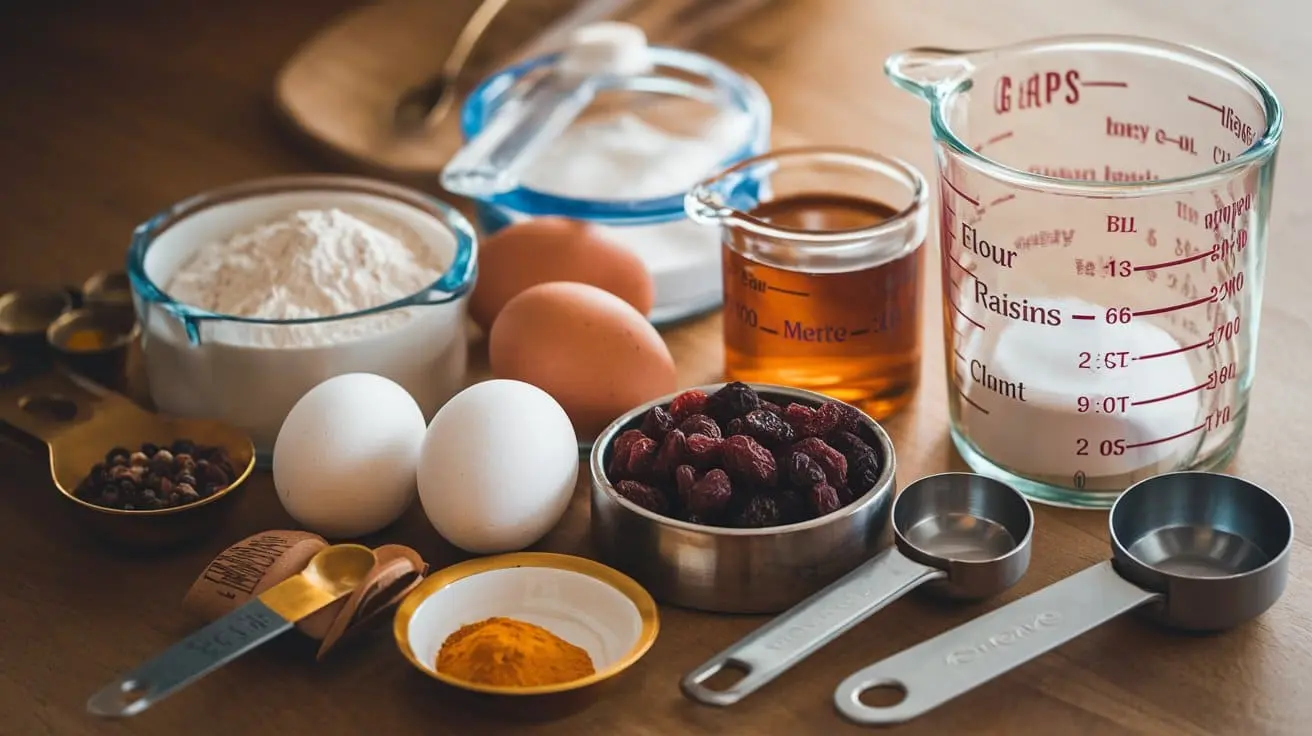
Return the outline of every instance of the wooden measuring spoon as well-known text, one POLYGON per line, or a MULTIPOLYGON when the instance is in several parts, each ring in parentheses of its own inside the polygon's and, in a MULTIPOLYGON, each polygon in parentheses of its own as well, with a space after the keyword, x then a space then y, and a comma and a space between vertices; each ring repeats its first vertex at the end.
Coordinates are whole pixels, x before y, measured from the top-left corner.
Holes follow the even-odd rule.
POLYGON ((303 571, 263 592, 255 599, 197 631, 132 671, 125 674, 99 691, 88 700, 88 711, 95 715, 109 717, 132 716, 254 648, 293 628, 296 622, 352 593, 375 566, 376 558, 372 550, 360 545, 344 544, 325 548, 314 556, 303 571))
POLYGON ((54 371, 22 377, 0 371, 0 424, 46 444, 54 485, 88 529, 103 539, 128 546, 157 547, 188 541, 214 528, 236 500, 238 492, 254 467, 254 448, 249 436, 221 422, 168 417, 148 412, 122 396, 70 374, 54 371), (144 443, 167 444, 181 437, 203 445, 218 446, 226 449, 236 475, 230 486, 194 503, 163 509, 124 510, 101 507, 76 498, 75 490, 96 462, 102 462, 106 453, 117 446, 132 449, 144 443))

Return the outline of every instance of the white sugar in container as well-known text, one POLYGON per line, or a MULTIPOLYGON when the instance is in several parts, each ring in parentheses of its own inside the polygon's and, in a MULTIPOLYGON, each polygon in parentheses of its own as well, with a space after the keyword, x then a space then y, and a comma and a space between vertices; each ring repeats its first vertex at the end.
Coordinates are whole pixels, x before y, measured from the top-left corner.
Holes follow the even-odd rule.
MULTIPOLYGON (((281 423, 297 400, 314 386, 331 377, 352 372, 374 373, 395 381, 412 394, 428 418, 463 386, 466 364, 465 303, 476 273, 477 241, 466 218, 441 201, 405 187, 354 177, 311 175, 256 180, 201 194, 171 207, 137 228, 129 253, 127 268, 142 329, 142 344, 151 397, 160 413, 224 421, 251 434, 260 461, 267 465, 281 423), (220 314, 175 299, 165 291, 174 274, 202 247, 297 211, 333 209, 354 213, 384 231, 402 235, 428 249, 439 278, 417 292, 365 310, 297 319, 261 319, 220 314)), ((370 278, 370 274, 320 274, 324 278, 370 278)))
MULTIPOLYGON (((772 107, 757 83, 707 56, 684 50, 657 47, 648 49, 653 68, 647 73, 609 81, 572 125, 525 168, 518 188, 478 203, 479 224, 487 234, 531 217, 555 216, 592 222, 616 243, 638 255, 655 281, 655 302, 648 319, 659 325, 715 310, 723 303, 719 233, 687 220, 683 196, 694 185, 716 170, 761 153, 769 146, 772 107)), ((553 54, 522 62, 490 77, 468 96, 462 112, 463 133, 467 141, 481 132, 517 85, 546 72, 560 56, 553 54)))

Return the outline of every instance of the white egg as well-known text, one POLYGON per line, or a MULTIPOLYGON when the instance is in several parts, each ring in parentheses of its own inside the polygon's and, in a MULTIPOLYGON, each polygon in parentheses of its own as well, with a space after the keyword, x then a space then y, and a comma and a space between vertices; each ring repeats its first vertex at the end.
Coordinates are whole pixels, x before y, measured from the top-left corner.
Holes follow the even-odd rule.
POLYGON ((474 384, 455 396, 438 411, 425 434, 418 465, 418 488, 422 507, 433 526, 447 541, 471 553, 488 554, 520 550, 538 541, 560 520, 570 501, 579 472, 577 440, 573 426, 563 408, 545 391, 524 382, 500 379, 474 384))
POLYGON ((272 472, 278 496, 287 513, 306 528, 329 538, 353 538, 376 532, 397 520, 416 497, 416 467, 425 431, 425 419, 417 403, 405 389, 391 380, 373 374, 353 373, 330 378, 316 386, 299 399, 282 424, 274 446, 272 472))

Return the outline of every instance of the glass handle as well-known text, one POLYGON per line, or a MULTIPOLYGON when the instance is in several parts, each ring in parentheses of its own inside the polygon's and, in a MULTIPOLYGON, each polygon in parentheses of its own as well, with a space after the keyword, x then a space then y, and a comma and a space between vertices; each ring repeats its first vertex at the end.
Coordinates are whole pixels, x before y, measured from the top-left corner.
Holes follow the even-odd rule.
POLYGON ((940 95, 940 91, 956 85, 960 81, 969 77, 975 72, 978 52, 926 47, 920 47, 897 52, 887 58, 884 65, 885 74, 899 87, 927 99, 932 99, 940 95))

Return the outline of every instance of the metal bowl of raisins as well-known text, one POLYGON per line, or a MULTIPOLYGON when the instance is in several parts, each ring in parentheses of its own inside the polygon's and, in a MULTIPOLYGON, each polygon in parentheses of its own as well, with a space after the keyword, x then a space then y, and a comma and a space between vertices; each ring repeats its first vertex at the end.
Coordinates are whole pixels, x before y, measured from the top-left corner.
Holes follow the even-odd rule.
POLYGON ((591 453, 593 542, 601 559, 639 581, 662 603, 718 613, 778 613, 810 596, 883 549, 889 543, 889 513, 896 489, 894 448, 884 428, 859 409, 814 392, 780 386, 733 382, 689 389, 640 406, 617 419, 598 438, 591 453))

